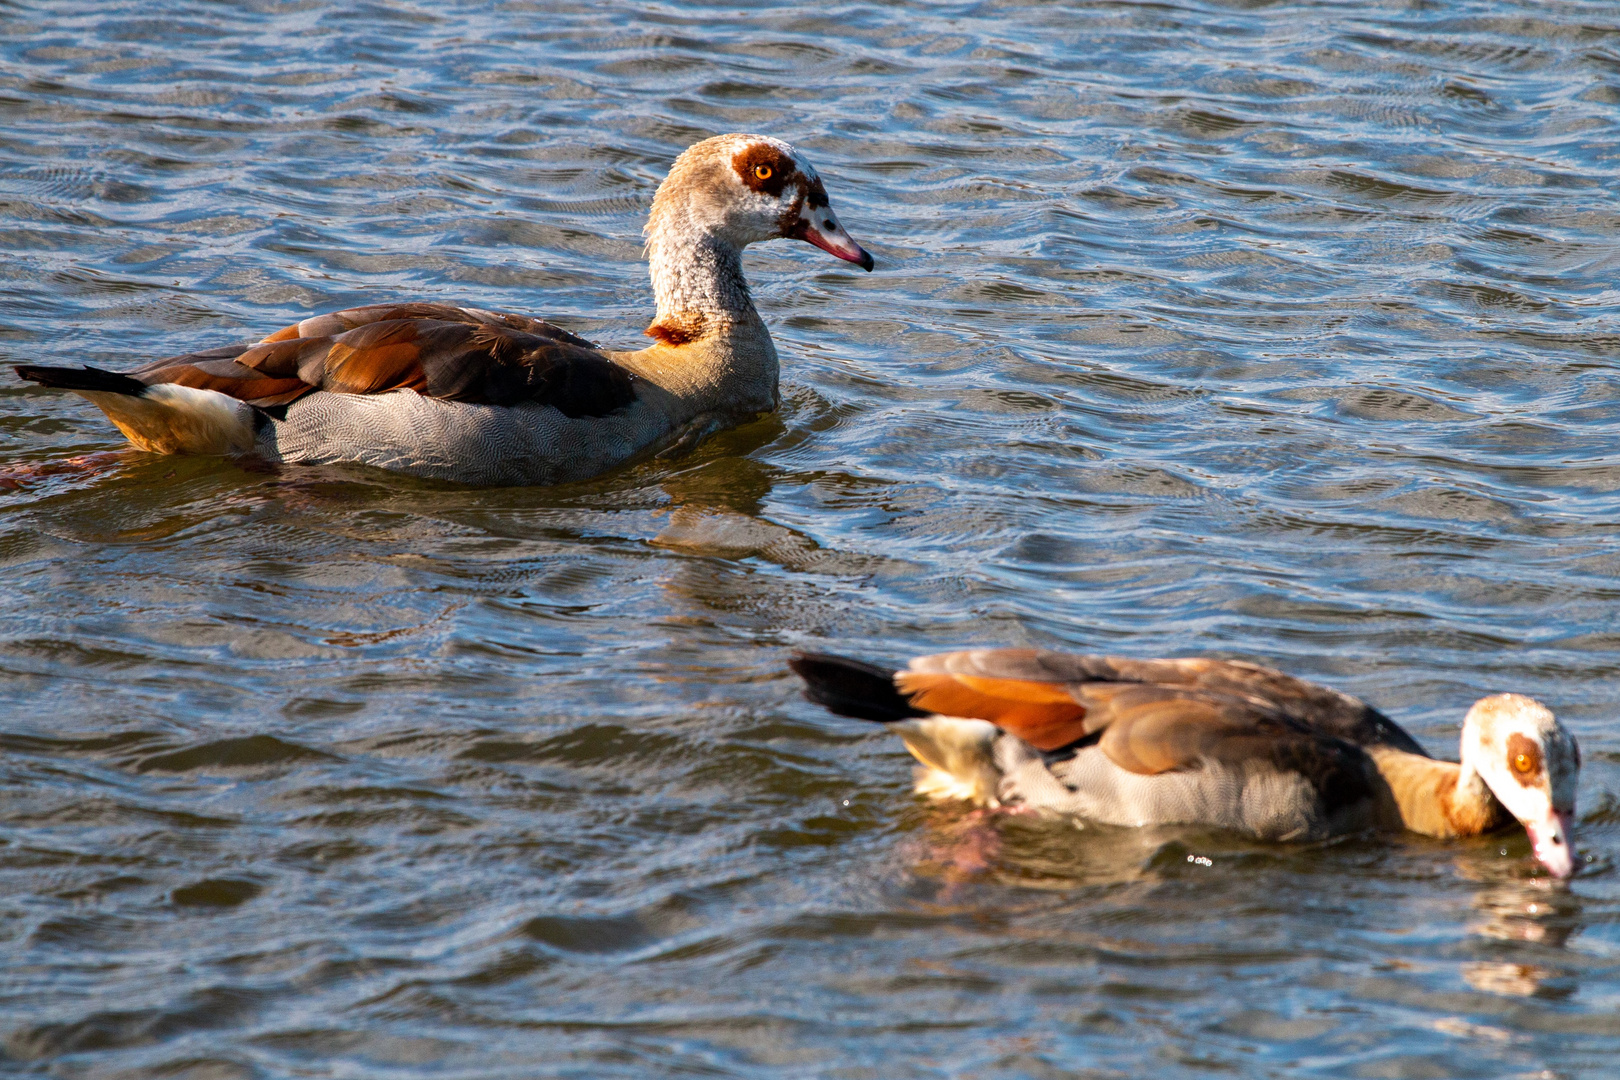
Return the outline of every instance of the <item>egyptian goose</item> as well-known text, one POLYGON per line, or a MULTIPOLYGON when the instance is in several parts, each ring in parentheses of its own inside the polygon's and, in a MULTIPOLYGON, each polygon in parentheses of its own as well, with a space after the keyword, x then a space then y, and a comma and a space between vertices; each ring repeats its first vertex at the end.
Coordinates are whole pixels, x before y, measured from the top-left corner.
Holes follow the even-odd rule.
POLYGON ((1368 829, 1404 829, 1434 837, 1472 836, 1499 829, 1517 818, 1529 832, 1535 856, 1556 878, 1568 878, 1576 867, 1570 842, 1580 755, 1574 739, 1545 706, 1519 694, 1501 694, 1476 701, 1462 725, 1460 764, 1435 760, 1401 727, 1356 698, 1256 664, 1201 658, 1143 660, 1020 649, 956 651, 921 657, 899 672, 830 654, 799 654, 788 663, 808 683, 807 696, 838 714, 889 723, 919 762, 917 791, 938 798, 963 798, 988 806, 1019 806, 1121 825, 1204 824, 1279 840, 1310 839, 1368 829))
POLYGON ((645 231, 657 316, 645 332, 655 343, 633 353, 604 350, 539 318, 433 303, 380 304, 310 318, 253 342, 151 362, 125 375, 97 369, 22 365, 15 370, 23 379, 77 392, 101 408, 136 448, 160 453, 253 454, 284 463, 362 463, 422 476, 479 484, 548 484, 588 478, 632 458, 741 422, 778 405, 778 357, 751 299, 740 261, 744 246, 773 238, 801 239, 870 272, 874 260, 840 226, 816 171, 795 147, 771 137, 732 133, 698 142, 678 157, 655 196, 645 231))

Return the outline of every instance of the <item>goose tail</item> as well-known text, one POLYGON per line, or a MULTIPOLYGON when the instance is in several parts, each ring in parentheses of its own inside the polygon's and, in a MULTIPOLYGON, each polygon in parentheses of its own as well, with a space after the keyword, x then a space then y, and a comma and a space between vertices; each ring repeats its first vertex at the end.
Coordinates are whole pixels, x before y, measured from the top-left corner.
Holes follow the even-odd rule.
POLYGON ((218 391, 164 382, 149 384, 131 376, 89 367, 56 367, 24 364, 14 367, 18 377, 48 387, 76 392, 101 409, 137 449, 151 452, 220 455, 251 451, 258 423, 256 411, 246 403, 218 391))
POLYGON ((912 706, 895 685, 894 671, 869 663, 826 653, 800 652, 789 658, 788 667, 806 682, 806 697, 838 715, 886 723, 931 715, 912 706))
POLYGON ((799 653, 790 658, 788 666, 806 682, 806 696, 836 714, 888 724, 922 766, 916 776, 916 791, 933 799, 965 799, 983 806, 998 806, 1001 771, 994 761, 994 745, 1001 732, 993 723, 980 719, 939 716, 915 707, 895 684, 895 672, 866 662, 824 653, 799 653))
POLYGON ((134 397, 144 396, 149 387, 133 377, 88 366, 76 367, 63 367, 22 364, 14 367, 16 374, 22 379, 50 388, 82 392, 111 393, 134 397))

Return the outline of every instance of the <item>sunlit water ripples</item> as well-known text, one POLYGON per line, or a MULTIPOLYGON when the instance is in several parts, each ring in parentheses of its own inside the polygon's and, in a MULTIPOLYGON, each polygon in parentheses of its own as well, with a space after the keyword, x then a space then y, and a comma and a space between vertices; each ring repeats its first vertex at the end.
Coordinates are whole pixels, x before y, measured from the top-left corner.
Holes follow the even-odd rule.
POLYGON ((789 243, 751 249, 747 269, 784 361, 783 410, 692 452, 560 490, 465 490, 357 470, 300 470, 134 454, 87 403, 0 377, 1 1072, 66 1077, 576 1077, 1609 1076, 1620 1045, 1620 732, 1620 394, 1619 17, 1609 3, 1151 4, 308 3, 0 4, 0 360, 113 366, 261 334, 316 311, 411 296, 538 313, 605 344, 633 345, 651 309, 638 233, 666 164, 692 140, 732 129, 780 134, 817 162, 843 220, 879 261, 870 277, 789 243), (782 663, 790 647, 826 645, 885 660, 969 642, 1264 659, 1373 699, 1445 756, 1473 697, 1510 687, 1547 699, 1583 742, 1581 875, 1565 890, 1533 874, 1524 836, 1276 848, 1200 831, 1086 829, 918 803, 899 743, 802 702, 782 663))

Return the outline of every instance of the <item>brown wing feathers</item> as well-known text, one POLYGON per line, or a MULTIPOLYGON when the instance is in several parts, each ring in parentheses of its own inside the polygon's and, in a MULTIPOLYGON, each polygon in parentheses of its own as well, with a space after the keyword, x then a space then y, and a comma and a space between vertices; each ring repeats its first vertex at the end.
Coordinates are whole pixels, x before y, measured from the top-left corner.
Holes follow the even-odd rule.
POLYGON ((284 371, 276 365, 265 371, 243 361, 263 346, 237 345, 157 361, 137 369, 133 375, 149 386, 166 383, 217 391, 263 408, 290 403, 315 388, 298 376, 295 365, 284 371))
POLYGON ((1223 741, 1236 733, 1252 729, 1254 725, 1232 715, 1221 703, 1170 688, 1132 684, 1098 684, 1082 687, 1082 698, 1094 704, 1093 725, 1104 730, 1098 745, 1113 763, 1136 774, 1151 775, 1192 767, 1205 758, 1216 757, 1223 741))
POLYGON ((433 304, 371 306, 317 316, 280 331, 258 343, 226 347, 157 361, 130 373, 143 384, 172 383, 221 392, 260 407, 284 406, 313 390, 368 395, 406 388, 441 400, 490 405, 513 405, 529 401, 553 405, 570 417, 607 415, 635 400, 633 377, 585 341, 539 319, 433 304))
POLYGON ((422 303, 363 307, 312 317, 252 344, 236 345, 155 361, 125 376, 99 370, 21 366, 19 375, 48 386, 140 395, 144 386, 175 384, 220 392, 263 409, 282 407, 315 390, 369 395, 407 388, 446 401, 505 406, 531 401, 551 405, 570 417, 604 416, 635 401, 633 377, 584 340, 540 319, 441 304, 422 303))
POLYGON ((1233 734, 1253 730, 1255 721, 1230 703, 1179 688, 1127 683, 1069 684, 977 676, 958 673, 902 671, 893 680, 913 705, 931 713, 988 720, 1045 753, 1058 752, 1099 733, 1097 744, 1115 764, 1131 772, 1149 775, 1190 767, 1205 757, 1215 756, 1222 741, 1233 734))
MULTIPOLYGON (((789 667, 807 682, 807 697, 842 715, 887 722, 938 714, 990 720, 1046 751, 1065 747, 1086 736, 1086 709, 1060 684, 1030 680, 981 678, 931 670, 892 671, 875 665, 830 654, 800 653, 789 659, 789 667)), ((944 657, 926 657, 917 663, 925 666, 944 657)))
POLYGON ((546 321, 531 317, 435 303, 420 302, 416 303, 371 305, 314 316, 276 332, 263 339, 264 344, 299 338, 335 337, 347 331, 372 323, 406 320, 425 320, 502 327, 589 349, 596 348, 592 343, 546 321))
MULTIPOLYGON (((1077 656, 1033 650, 974 650, 921 657, 875 690, 862 682, 861 693, 888 699, 887 713, 869 718, 891 720, 922 712, 988 720, 1047 754, 1093 739, 1110 760, 1127 771, 1147 775, 1194 767, 1201 761, 1260 761, 1307 776, 1326 797, 1360 798, 1366 794, 1361 745, 1417 746, 1404 731, 1356 699, 1257 665, 1206 659, 1138 661, 1106 656, 1077 656)), ((878 685, 880 670, 860 664, 869 683, 878 685)), ((795 665, 814 685, 816 680, 795 665)))
POLYGON ((1087 735, 1086 708, 1075 699, 1062 684, 1026 680, 989 678, 960 674, 911 670, 895 674, 894 683, 908 697, 912 705, 930 713, 988 720, 1041 750, 1054 751, 1071 744, 1087 735))
MULTIPOLYGON (((1066 685, 1077 701, 1095 710, 1094 698, 1102 685, 1153 687, 1165 692, 1178 691, 1183 697, 1218 702, 1235 715, 1251 714, 1294 725, 1300 730, 1332 736, 1360 746, 1383 746, 1427 756, 1420 744, 1386 716, 1355 698, 1259 664, 1205 658, 1141 660, 1101 655, 1080 655, 1029 649, 983 649, 939 654, 913 660, 911 668, 988 678, 1040 681, 1066 685)), ((1095 715, 1086 724, 1093 731, 1106 721, 1095 715)))

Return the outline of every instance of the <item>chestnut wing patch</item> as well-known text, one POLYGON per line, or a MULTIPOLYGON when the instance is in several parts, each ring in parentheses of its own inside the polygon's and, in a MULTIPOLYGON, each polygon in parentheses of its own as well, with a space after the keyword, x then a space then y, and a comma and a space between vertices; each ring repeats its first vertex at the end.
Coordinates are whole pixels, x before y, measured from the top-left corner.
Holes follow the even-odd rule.
POLYGON ((894 681, 912 706, 949 715, 989 720, 1045 753, 1060 780, 1066 754, 1091 742, 1117 768, 1146 777, 1218 765, 1248 775, 1267 772, 1301 779, 1314 791, 1322 813, 1329 815, 1374 799, 1374 767, 1360 746, 1328 729, 1370 724, 1356 700, 1258 666, 1205 659, 1137 661, 1101 656, 1076 656, 1032 650, 973 650, 919 658, 894 681))
POLYGON ((1062 684, 911 670, 897 673, 894 681, 913 707, 943 715, 987 720, 1025 740, 1038 749, 1052 751, 1069 745, 1088 735, 1087 710, 1062 684))
POLYGON ((430 302, 371 305, 314 316, 280 330, 262 340, 267 343, 303 338, 334 337, 367 324, 405 320, 421 320, 495 326, 524 332, 585 348, 596 348, 592 343, 544 320, 533 317, 430 302))
MULTIPOLYGON (((499 326, 414 319, 371 323, 330 338, 325 350, 305 348, 297 356, 299 378, 332 392, 369 394, 404 388, 447 401, 508 406, 530 401, 552 405, 571 417, 605 415, 633 401, 636 394, 629 373, 595 350, 499 326)), ((266 364, 283 359, 266 354, 266 364)))
POLYGON ((912 669, 1079 685, 1098 683, 1132 684, 1196 691, 1224 700, 1250 703, 1259 713, 1284 717, 1300 728, 1363 746, 1384 746, 1427 757, 1420 744, 1385 715, 1356 698, 1261 665, 1208 658, 1162 659, 1144 660, 1102 655, 1072 654, 1036 649, 981 649, 938 654, 912 661, 912 669))
POLYGON ((406 389, 446 401, 507 406, 531 401, 551 405, 570 417, 603 416, 632 403, 636 394, 633 377, 585 341, 539 320, 439 305, 381 305, 314 317, 260 342, 158 361, 133 373, 147 384, 170 382, 220 391, 260 407, 283 406, 316 389, 339 393, 370 394, 406 389))
POLYGON ((1371 765, 1359 746, 1330 729, 1347 717, 1360 719, 1355 699, 1252 665, 1205 659, 1138 661, 1102 656, 1077 656, 1033 650, 972 650, 918 658, 894 680, 913 706, 950 715, 986 719, 1052 756, 1092 741, 1115 766, 1138 775, 1155 775, 1215 763, 1243 769, 1259 768, 1299 776, 1311 784, 1328 812, 1372 797, 1371 765), (1324 714, 1329 718, 1320 728, 1308 721, 1324 714))
POLYGON ((250 345, 236 345, 157 361, 135 370, 132 375, 148 385, 175 384, 220 392, 261 408, 287 405, 315 388, 295 375, 282 375, 259 370, 240 361, 240 357, 255 347, 250 345))
POLYGON ((962 673, 907 670, 897 674, 894 682, 914 707, 931 713, 988 720, 1045 753, 1058 753, 1092 738, 1115 765, 1144 776, 1193 767, 1215 754, 1230 736, 1287 729, 1242 703, 1214 698, 1194 690, 1145 684, 1095 682, 1078 684, 987 677, 962 673))

